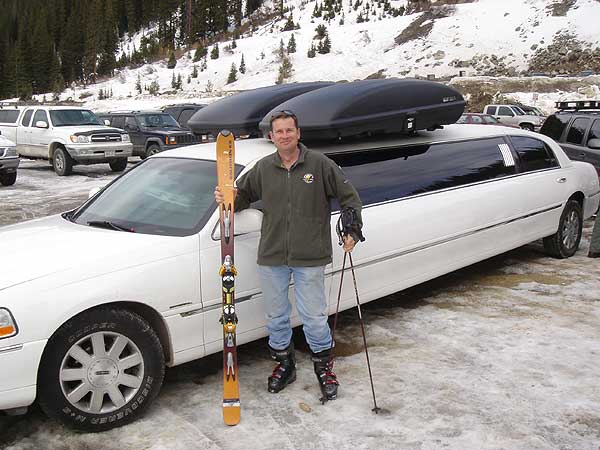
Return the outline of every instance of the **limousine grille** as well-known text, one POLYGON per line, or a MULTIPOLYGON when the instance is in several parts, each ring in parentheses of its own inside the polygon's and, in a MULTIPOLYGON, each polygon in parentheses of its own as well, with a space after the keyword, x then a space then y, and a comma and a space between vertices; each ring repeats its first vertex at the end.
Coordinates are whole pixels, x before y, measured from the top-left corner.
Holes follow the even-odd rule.
POLYGON ((95 134, 91 136, 91 142, 121 142, 122 138, 121 139, 121 134, 115 133, 104 133, 102 134, 95 134))

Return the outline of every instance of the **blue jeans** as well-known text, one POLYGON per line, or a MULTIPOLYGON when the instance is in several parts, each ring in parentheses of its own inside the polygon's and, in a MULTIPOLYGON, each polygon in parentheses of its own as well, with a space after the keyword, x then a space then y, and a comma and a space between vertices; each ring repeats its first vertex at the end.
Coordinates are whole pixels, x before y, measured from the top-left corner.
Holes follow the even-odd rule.
POLYGON ((302 321, 304 334, 311 350, 316 353, 331 348, 332 340, 329 326, 327 322, 327 304, 325 292, 324 275, 325 266, 313 267, 264 266, 258 266, 267 314, 267 327, 269 334, 269 345, 276 350, 285 349, 290 343, 292 335, 292 330, 290 322, 291 306, 288 296, 288 291, 291 277, 293 274, 296 308, 302 321))

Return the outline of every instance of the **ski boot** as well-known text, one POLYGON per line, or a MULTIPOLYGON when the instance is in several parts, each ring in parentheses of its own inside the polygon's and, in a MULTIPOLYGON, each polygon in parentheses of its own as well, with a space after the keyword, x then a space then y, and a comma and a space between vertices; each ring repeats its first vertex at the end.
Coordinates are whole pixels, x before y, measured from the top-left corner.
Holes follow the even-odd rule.
POLYGON ((314 370, 319 383, 322 395, 320 401, 324 403, 329 400, 333 400, 337 398, 337 394, 339 383, 337 380, 336 375, 333 371, 333 361, 331 357, 331 348, 317 353, 312 353, 311 358, 314 364, 314 370))
POLYGON ((268 379, 268 392, 277 393, 296 380, 296 360, 295 358, 293 342, 290 342, 290 345, 286 348, 282 350, 275 350, 269 346, 271 358, 279 363, 274 369, 272 374, 268 379))

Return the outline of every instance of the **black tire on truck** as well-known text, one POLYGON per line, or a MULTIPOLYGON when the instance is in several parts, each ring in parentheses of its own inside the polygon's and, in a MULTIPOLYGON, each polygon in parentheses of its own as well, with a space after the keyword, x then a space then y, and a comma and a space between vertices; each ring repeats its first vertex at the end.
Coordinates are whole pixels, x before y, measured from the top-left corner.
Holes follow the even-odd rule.
POLYGON ((146 150, 146 154, 145 154, 144 158, 146 158, 153 155, 158 153, 162 151, 161 150, 160 146, 155 143, 153 143, 148 146, 146 150))
POLYGON ((72 318, 59 328, 48 342, 40 364, 38 387, 39 404, 46 414, 77 430, 96 432, 103 431, 130 423, 141 416, 148 408, 160 390, 164 377, 165 363, 163 349, 155 331, 147 321, 139 315, 130 311, 117 308, 102 307, 86 311, 72 318))
POLYGON ((119 158, 119 159, 109 162, 109 165, 112 171, 116 172, 120 172, 126 169, 128 161, 127 158, 119 158))
POLYGON ((569 199, 566 204, 559 221, 558 229, 556 233, 543 239, 543 243, 546 253, 553 257, 561 259, 567 258, 573 256, 578 250, 582 234, 583 218, 582 209, 580 203, 574 199, 569 199))
POLYGON ((17 176, 17 172, 16 171, 11 173, 0 172, 0 183, 4 186, 9 186, 13 185, 16 181, 17 176))
POLYGON ((52 158, 53 166, 55 173, 60 176, 66 176, 72 174, 73 161, 69 154, 64 147, 58 147, 55 151, 52 158))

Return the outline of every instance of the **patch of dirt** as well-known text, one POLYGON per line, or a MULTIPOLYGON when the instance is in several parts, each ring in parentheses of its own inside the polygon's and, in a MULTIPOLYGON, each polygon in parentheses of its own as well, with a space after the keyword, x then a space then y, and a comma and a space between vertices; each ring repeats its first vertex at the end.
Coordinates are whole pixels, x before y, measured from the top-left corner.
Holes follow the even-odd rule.
POLYGON ((568 33, 557 33, 554 37, 552 43, 543 48, 538 48, 529 62, 528 73, 569 74, 574 74, 586 70, 591 70, 596 73, 600 72, 600 47, 592 48, 591 43, 585 43, 576 39, 575 36, 568 33))
POLYGON ((408 42, 418 39, 425 38, 429 35, 433 28, 435 20, 450 16, 454 11, 454 7, 450 6, 444 6, 425 10, 425 12, 408 25, 394 40, 397 45, 401 45, 408 42))
POLYGON ((576 4, 576 0, 556 0, 551 4, 546 7, 546 12, 552 16, 566 16, 568 11, 576 4))

